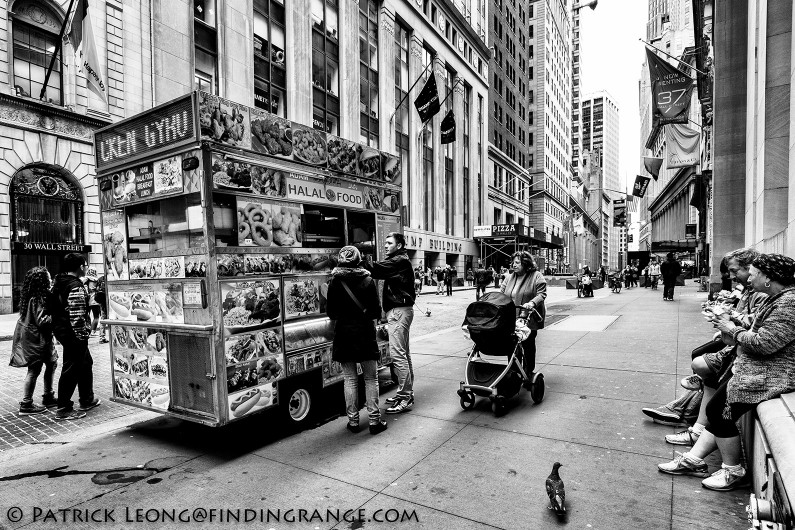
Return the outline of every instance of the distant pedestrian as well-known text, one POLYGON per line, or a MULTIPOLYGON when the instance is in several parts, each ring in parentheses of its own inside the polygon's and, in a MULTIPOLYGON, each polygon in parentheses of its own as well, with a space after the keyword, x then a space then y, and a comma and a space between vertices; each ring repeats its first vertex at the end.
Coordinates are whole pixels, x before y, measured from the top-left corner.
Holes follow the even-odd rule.
POLYGON ((605 265, 601 265, 599 273, 601 282, 604 284, 606 280, 607 276, 607 272, 604 266, 605 265))
POLYGON ((500 278, 501 274, 500 273, 496 268, 497 267, 492 266, 493 273, 494 285, 495 289, 500 287, 500 278))
POLYGON ((431 286, 432 284, 432 275, 433 277, 432 271, 430 267, 427 267, 425 271, 425 282, 426 286, 431 286))
POLYGON ((673 296, 677 278, 682 273, 682 268, 672 252, 668 252, 666 261, 661 264, 660 268, 663 279, 664 291, 664 296, 663 300, 669 301, 673 301, 673 296))
POLYGON ((82 254, 70 253, 63 258, 63 273, 56 276, 50 299, 48 303, 52 316, 53 334, 63 347, 63 366, 58 385, 58 407, 56 421, 80 419, 86 415, 85 411, 95 408, 100 404, 100 400, 93 395, 93 361, 88 346, 88 339, 91 332, 88 309, 88 294, 80 278, 86 275, 86 259, 82 254), (77 387, 80 407, 77 411, 73 407, 72 397, 77 387))
POLYGON ((57 401, 53 389, 53 379, 58 357, 53 344, 52 325, 52 318, 48 310, 48 300, 51 280, 48 270, 40 266, 27 271, 20 294, 19 317, 14 331, 10 367, 27 367, 27 374, 23 386, 23 397, 17 413, 21 416, 39 414, 56 405, 57 401), (33 396, 40 371, 44 368, 42 407, 33 403, 33 396))
POLYGON ((89 311, 91 332, 92 335, 96 333, 98 329, 98 325, 101 314, 101 308, 100 304, 96 298, 98 280, 97 271, 93 268, 87 268, 85 276, 80 280, 83 282, 89 297, 88 307, 89 311))
POLYGON ((417 267, 414 272, 414 278, 415 296, 420 294, 422 290, 422 267, 417 267))
MULTIPOLYGON (((361 267, 361 254, 354 246, 345 246, 340 250, 338 264, 332 271, 332 277, 328 291, 327 314, 334 323, 334 338, 332 350, 332 359, 341 364, 343 372, 346 413, 348 418, 347 429, 353 432, 359 432, 358 378, 357 365, 361 366, 365 385, 365 403, 369 416, 369 429, 371 434, 377 434, 387 428, 387 424, 381 417, 379 406, 379 394, 377 366, 380 355, 376 339, 375 319, 380 318, 381 308, 376 283, 369 272, 361 267)), ((419 273, 419 267, 414 274, 419 273)))
POLYGON ((453 276, 454 272, 450 265, 447 265, 444 270, 444 281, 446 292, 446 296, 452 296, 453 276))
POLYGON ((436 293, 437 295, 441 294, 444 287, 444 283, 445 271, 441 266, 437 266, 435 271, 437 289, 436 293))
POLYGON ((652 261, 649 266, 649 273, 651 281, 651 287, 654 291, 658 288, 658 284, 659 278, 661 272, 660 269, 660 265, 655 257, 652 261))
POLYGON ((467 269, 466 276, 466 280, 469 287, 473 287, 474 277, 474 272, 472 268, 471 267, 467 269))
MULTIPOLYGON (((100 308, 100 318, 104 320, 108 318, 107 308, 106 277, 107 276, 103 275, 98 278, 95 294, 95 299, 98 303, 100 308)), ((100 324, 99 329, 100 338, 99 343, 108 343, 109 341, 108 334, 109 336, 109 330, 104 324, 100 324)))
POLYGON ((483 267, 481 262, 478 262, 477 268, 475 272, 476 300, 476 301, 480 299, 481 294, 485 294, 485 290, 487 286, 491 283, 491 269, 487 269, 483 267))

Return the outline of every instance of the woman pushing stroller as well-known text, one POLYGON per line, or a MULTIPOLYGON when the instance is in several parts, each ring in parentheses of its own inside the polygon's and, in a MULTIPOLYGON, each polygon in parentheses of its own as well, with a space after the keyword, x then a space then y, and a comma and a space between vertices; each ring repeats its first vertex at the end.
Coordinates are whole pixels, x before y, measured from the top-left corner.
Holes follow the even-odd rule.
POLYGON ((528 377, 532 377, 535 368, 536 350, 535 340, 538 330, 544 328, 545 314, 545 299, 547 295, 547 282, 539 270, 532 256, 528 251, 520 251, 513 254, 512 259, 512 272, 507 276, 500 289, 503 294, 510 296, 515 304, 518 318, 522 308, 531 310, 527 325, 531 331, 530 335, 522 344, 524 353, 523 367, 528 377))

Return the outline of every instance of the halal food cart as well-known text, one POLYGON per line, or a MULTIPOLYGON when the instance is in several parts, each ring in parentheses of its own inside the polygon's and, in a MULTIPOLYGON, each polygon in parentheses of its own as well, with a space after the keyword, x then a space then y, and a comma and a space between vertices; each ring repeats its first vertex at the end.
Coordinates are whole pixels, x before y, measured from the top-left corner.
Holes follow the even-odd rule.
MULTIPOLYGON (((401 170, 398 157, 202 92, 195 92, 95 132, 95 149, 107 287, 114 401, 217 427, 261 411, 278 408, 295 422, 308 422, 324 389, 342 382, 341 366, 331 360, 332 323, 325 314, 327 290, 339 248, 350 243, 372 253, 388 232, 400 230, 401 170)), ((376 326, 382 367, 390 364, 386 324, 376 326)))

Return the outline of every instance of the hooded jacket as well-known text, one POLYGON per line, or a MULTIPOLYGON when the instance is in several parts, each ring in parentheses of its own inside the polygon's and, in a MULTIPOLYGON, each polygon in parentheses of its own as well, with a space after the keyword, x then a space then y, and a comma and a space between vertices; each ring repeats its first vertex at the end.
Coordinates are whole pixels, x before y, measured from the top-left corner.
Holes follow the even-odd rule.
POLYGON ((91 330, 88 315, 88 294, 83 284, 78 277, 65 273, 61 273, 56 276, 52 290, 52 297, 48 305, 52 315, 52 328, 55 338, 62 343, 78 340, 87 341, 91 330))
POLYGON ((364 266, 371 272, 373 279, 385 280, 383 290, 383 308, 385 312, 397 307, 413 307, 415 296, 412 265, 405 249, 400 249, 382 261, 364 266))
POLYGON ((380 356, 376 339, 376 332, 374 320, 381 317, 381 308, 376 285, 368 271, 360 268, 337 267, 332 270, 332 278, 328 288, 327 315, 334 322, 335 332, 332 353, 332 359, 337 362, 358 362, 372 360, 378 360, 380 356), (342 284, 347 285, 357 300, 357 304, 342 284))

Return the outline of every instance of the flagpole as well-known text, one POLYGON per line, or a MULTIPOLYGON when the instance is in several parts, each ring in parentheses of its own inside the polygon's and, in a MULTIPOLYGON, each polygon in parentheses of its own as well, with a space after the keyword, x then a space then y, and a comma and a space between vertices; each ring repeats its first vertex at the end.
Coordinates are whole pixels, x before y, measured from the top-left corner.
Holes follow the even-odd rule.
POLYGON ((390 117, 389 123, 391 123, 398 110, 409 96, 412 90, 423 77, 427 71, 429 67, 433 66, 433 59, 424 69, 423 71, 408 90, 405 95, 401 100, 399 104, 397 105, 395 110, 390 117))
POLYGON ((673 56, 662 50, 657 48, 651 44, 641 38, 637 39, 642 42, 652 49, 653 51, 658 52, 658 51, 662 53, 668 57, 673 59, 683 64, 697 72, 703 75, 708 75, 707 73, 700 70, 686 62, 673 56))
POLYGON ((55 50, 52 57, 47 71, 42 89, 40 93, 40 99, 44 99, 50 76, 55 64, 57 56, 61 48, 66 26, 70 18, 73 5, 75 0, 70 0, 69 6, 57 40, 55 50))

